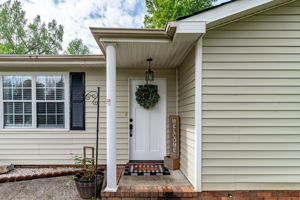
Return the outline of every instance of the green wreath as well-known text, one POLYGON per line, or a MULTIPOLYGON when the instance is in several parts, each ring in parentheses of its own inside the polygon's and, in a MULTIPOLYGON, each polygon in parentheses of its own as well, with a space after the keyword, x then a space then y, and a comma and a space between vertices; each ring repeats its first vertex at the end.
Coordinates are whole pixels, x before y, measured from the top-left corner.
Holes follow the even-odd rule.
POLYGON ((158 93, 158 87, 155 85, 146 85, 139 86, 135 94, 136 96, 136 100, 139 105, 146 109, 149 109, 155 106, 158 102, 160 98, 160 96, 158 93))

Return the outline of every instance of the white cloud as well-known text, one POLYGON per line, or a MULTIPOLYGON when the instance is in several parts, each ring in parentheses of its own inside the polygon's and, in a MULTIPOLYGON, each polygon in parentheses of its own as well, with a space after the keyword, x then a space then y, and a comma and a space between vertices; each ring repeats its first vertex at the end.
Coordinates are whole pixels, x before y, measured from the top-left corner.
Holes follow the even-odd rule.
MULTIPOLYGON (((100 50, 91 33, 88 27, 129 27, 138 28, 143 25, 143 19, 146 12, 145 0, 20 0, 26 13, 26 16, 30 22, 36 15, 40 15, 43 21, 49 22, 53 19, 57 20, 58 23, 64 25, 64 40, 63 45, 64 49, 71 40, 77 37, 82 39, 84 43, 88 45, 93 54, 99 54, 100 50)), ((218 3, 223 2, 229 0, 219 0, 218 3)), ((0 0, 0 3, 4 3, 7 0, 0 0)))

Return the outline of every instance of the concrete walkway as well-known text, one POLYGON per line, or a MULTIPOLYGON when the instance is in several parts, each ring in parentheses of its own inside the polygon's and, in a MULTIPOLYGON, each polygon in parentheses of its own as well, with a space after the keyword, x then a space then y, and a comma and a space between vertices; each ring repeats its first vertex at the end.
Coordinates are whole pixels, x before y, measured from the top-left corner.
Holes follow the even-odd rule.
POLYGON ((78 194, 74 182, 71 189, 66 189, 65 184, 67 183, 71 176, 62 176, 60 177, 46 178, 15 182, 4 183, 0 183, 0 200, 81 200, 78 194))

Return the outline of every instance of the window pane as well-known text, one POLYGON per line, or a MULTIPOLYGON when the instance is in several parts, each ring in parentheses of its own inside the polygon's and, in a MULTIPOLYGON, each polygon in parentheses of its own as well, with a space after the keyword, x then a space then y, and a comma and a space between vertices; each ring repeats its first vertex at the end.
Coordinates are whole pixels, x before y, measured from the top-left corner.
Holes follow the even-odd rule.
POLYGON ((23 83, 23 87, 27 87, 31 88, 31 77, 24 77, 23 83))
POLYGON ((4 126, 8 126, 13 127, 17 126, 19 127, 32 126, 32 102, 30 102, 32 99, 32 76, 3 76, 3 97, 4 103, 3 101, 4 111, 4 126))
POLYGON ((64 100, 64 81, 63 76, 37 76, 37 81, 36 85, 37 85, 36 91, 37 95, 36 99, 39 100, 64 100))
POLYGON ((23 114, 23 103, 21 103, 17 102, 19 103, 14 103, 14 113, 17 114, 23 114))
POLYGON ((31 94, 32 96, 32 90, 30 89, 23 89, 23 100, 31 100, 32 99, 31 94))
POLYGON ((23 78, 20 76, 13 76, 13 87, 22 87, 23 83, 23 78))
POLYGON ((4 76, 3 79, 3 87, 12 87, 13 77, 14 76, 4 76))
POLYGON ((64 103, 57 103, 57 113, 63 114, 64 112, 64 103))
POLYGON ((63 126, 64 124, 64 115, 58 115, 57 118, 57 124, 63 126))
POLYGON ((46 127, 50 128, 51 127, 55 128, 60 127, 64 127, 64 103, 62 102, 57 102, 59 103, 53 102, 38 102, 37 105, 37 123, 38 127, 42 127, 40 128, 46 127))
POLYGON ((3 91, 3 99, 6 100, 12 100, 12 89, 10 88, 4 88, 3 91))
POLYGON ((36 90, 36 99, 39 100, 45 100, 45 89, 43 88, 39 88, 37 89, 36 90))
POLYGON ((4 114, 13 114, 13 103, 12 102, 10 103, 4 103, 4 114))
POLYGON ((13 91, 13 100, 22 100, 22 89, 20 89, 14 88, 13 91))
POLYGON ((32 103, 24 103, 24 113, 27 114, 31 114, 32 112, 32 103))
POLYGON ((54 115, 47 115, 47 122, 48 126, 55 126, 56 124, 56 116, 54 115))
POLYGON ((16 115, 14 116, 15 118, 15 122, 14 120, 15 125, 19 125, 17 126, 23 125, 23 115, 16 115))
POLYGON ((56 82, 56 77, 54 76, 47 76, 46 81, 46 87, 55 87, 56 85, 55 80, 56 82))
POLYGON ((14 125, 13 120, 13 115, 4 115, 4 126, 13 126, 14 125))
POLYGON ((46 76, 37 76, 36 81, 36 87, 46 87, 46 76))
POLYGON ((64 100, 64 89, 56 89, 56 100, 64 100))
POLYGON ((38 127, 41 127, 46 126, 46 115, 38 115, 37 118, 38 127))
POLYGON ((64 83, 63 76, 57 76, 56 79, 56 87, 64 87, 64 83))
POLYGON ((55 89, 53 88, 47 88, 46 91, 46 100, 55 100, 55 89))
POLYGON ((31 77, 29 76, 3 76, 3 94, 4 100, 31 100, 31 77))
POLYGON ((37 113, 40 114, 46 114, 46 103, 37 103, 37 113))
POLYGON ((24 121, 25 125, 31 125, 32 123, 32 116, 30 115, 25 115, 25 123, 24 121))
POLYGON ((56 113, 56 109, 55 106, 56 108, 56 103, 47 103, 47 114, 51 114, 56 113))
POLYGON ((4 125, 7 126, 31 126, 32 124, 32 103, 30 102, 4 102, 4 125))
POLYGON ((37 126, 40 127, 53 128, 60 127, 64 127, 64 102, 55 102, 64 100, 64 80, 63 76, 37 76, 37 81, 36 85, 37 85, 36 91, 37 97, 36 95, 37 103, 37 126))

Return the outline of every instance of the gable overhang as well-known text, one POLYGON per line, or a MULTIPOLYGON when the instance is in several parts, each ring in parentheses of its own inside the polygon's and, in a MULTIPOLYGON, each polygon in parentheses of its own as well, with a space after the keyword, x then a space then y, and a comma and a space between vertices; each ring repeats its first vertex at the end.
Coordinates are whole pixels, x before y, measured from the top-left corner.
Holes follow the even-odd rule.
POLYGON ((140 29, 106 28, 90 28, 90 29, 102 52, 106 57, 106 45, 113 43, 116 45, 116 57, 117 67, 136 68, 145 67, 147 63, 146 58, 153 58, 153 64, 154 68, 174 68, 180 65, 188 51, 193 47, 195 42, 205 31, 205 23, 199 22, 180 22, 172 21, 167 24, 165 29, 140 29))
POLYGON ((60 68, 69 67, 104 67, 105 65, 105 59, 103 55, 10 55, 12 54, 8 55, 2 54, 4 55, 0 55, 0 67, 8 67, 6 68, 15 67, 56 67, 60 68))
POLYGON ((200 11, 187 16, 181 17, 176 20, 179 22, 197 22, 201 21, 206 23, 207 30, 209 30, 241 19, 249 16, 263 12, 267 10, 275 8, 283 5, 289 3, 296 1, 297 0, 232 0, 217 6, 200 11))

